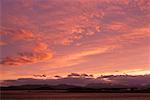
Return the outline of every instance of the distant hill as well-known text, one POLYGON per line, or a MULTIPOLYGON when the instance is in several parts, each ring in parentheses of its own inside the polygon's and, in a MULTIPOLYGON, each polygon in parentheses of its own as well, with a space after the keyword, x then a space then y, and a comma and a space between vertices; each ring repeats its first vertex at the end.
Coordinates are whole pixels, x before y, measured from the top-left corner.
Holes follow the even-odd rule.
POLYGON ((142 87, 144 88, 140 87, 141 88, 136 87, 132 88, 126 87, 115 86, 117 87, 111 86, 111 84, 106 84, 108 85, 102 84, 90 84, 86 86, 83 87, 79 86, 69 85, 63 84, 59 84, 61 85, 53 85, 55 86, 47 85, 28 85, 14 86, 2 87, 0 88, 2 91, 13 90, 48 90, 52 91, 57 90, 64 90, 66 92, 120 92, 118 93, 123 92, 139 92, 150 93, 150 88, 146 88, 142 87))
POLYGON ((27 78, 23 78, 15 80, 5 80, 1 82, 1 90, 63 90, 71 92, 92 92, 90 91, 99 92, 150 92, 150 75, 138 75, 134 76, 130 75, 109 75, 101 76, 96 78, 87 76, 87 75, 82 76, 78 75, 74 75, 62 78, 54 79, 39 79, 27 78))

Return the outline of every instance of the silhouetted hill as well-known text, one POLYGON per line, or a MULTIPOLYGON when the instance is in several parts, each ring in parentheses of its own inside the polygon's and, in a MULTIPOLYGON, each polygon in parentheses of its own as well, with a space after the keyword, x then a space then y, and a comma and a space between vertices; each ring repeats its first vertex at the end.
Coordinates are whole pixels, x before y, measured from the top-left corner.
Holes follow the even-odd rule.
POLYGON ((83 87, 79 86, 69 85, 63 84, 59 84, 61 85, 53 85, 55 86, 47 85, 27 85, 15 86, 1 87, 2 92, 3 91, 6 90, 4 91, 9 90, 51 90, 49 91, 58 90, 64 90, 66 92, 120 92, 118 93, 123 92, 139 92, 143 93, 141 92, 146 93, 144 92, 150 93, 150 88, 136 88, 138 87, 131 88, 119 87, 121 86, 117 87, 118 86, 114 87, 110 85, 112 84, 106 84, 108 85, 102 84, 90 84, 86 86, 83 87))
POLYGON ((5 80, 1 82, 1 90, 66 90, 70 92, 92 92, 90 91, 99 92, 138 92, 149 92, 150 90, 150 75, 138 75, 134 76, 130 75, 109 75, 101 76, 96 78, 86 75, 72 74, 67 77, 63 77, 56 79, 39 79, 27 78, 23 78, 15 80, 5 80))
POLYGON ((61 85, 27 85, 15 86, 1 87, 1 90, 65 90, 70 89, 83 88, 79 86, 69 85, 63 84, 59 84, 61 85))

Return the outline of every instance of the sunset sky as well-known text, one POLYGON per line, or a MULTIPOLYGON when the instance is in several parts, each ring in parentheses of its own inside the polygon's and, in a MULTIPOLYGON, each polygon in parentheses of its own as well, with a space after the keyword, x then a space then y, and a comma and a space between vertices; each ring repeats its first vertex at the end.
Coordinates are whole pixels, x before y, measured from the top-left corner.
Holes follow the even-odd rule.
POLYGON ((1 34, 0 42, 0 46, 1 50, 0 55, 0 80, 8 79, 12 79, 34 77, 33 75, 42 74, 46 74, 48 79, 56 75, 64 76, 70 73, 83 73, 92 74, 96 76, 103 74, 150 74, 150 5, 150 0, 0 0, 0 36, 1 34))

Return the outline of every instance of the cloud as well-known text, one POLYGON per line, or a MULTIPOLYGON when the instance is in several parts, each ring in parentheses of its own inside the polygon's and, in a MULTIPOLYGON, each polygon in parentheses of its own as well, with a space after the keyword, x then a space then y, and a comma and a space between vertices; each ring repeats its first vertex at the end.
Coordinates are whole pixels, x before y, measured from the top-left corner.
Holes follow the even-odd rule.
POLYGON ((11 34, 12 38, 12 39, 17 40, 30 40, 34 39, 35 36, 34 35, 32 32, 24 30, 20 30, 15 33, 13 33, 11 34))
POLYGON ((135 75, 144 75, 146 72, 146 74, 150 74, 150 69, 148 68, 147 70, 141 69, 130 70, 126 70, 122 71, 122 73, 135 75))
POLYGON ((133 29, 130 34, 127 34, 129 35, 124 37, 129 37, 127 38, 132 37, 136 39, 141 38, 146 38, 150 37, 150 33, 149 35, 150 31, 150 26, 144 26, 146 27, 137 28, 133 29))
MULTIPOLYGON (((63 69, 61 73, 65 73, 65 71, 73 71, 71 72, 82 70, 86 68, 87 71, 92 68, 95 69, 100 70, 98 66, 107 66, 111 65, 110 71, 117 68, 128 69, 128 67, 112 67, 116 64, 126 66, 126 65, 132 67, 129 63, 133 62, 129 59, 134 59, 139 58, 134 62, 134 66, 144 66, 149 64, 143 62, 148 60, 140 60, 143 59, 139 56, 145 56, 148 47, 147 43, 149 36, 150 31, 149 22, 149 0, 116 0, 116 2, 113 0, 51 0, 33 0, 29 1, 23 0, 2 0, 2 13, 1 19, 2 19, 0 28, 1 40, 0 45, 3 45, 1 49, 2 53, 1 57, 1 63, 3 67, 5 66, 21 66, 28 65, 33 71, 39 71, 43 70, 47 72, 56 73, 62 65, 63 69), (130 50, 134 50, 139 51, 133 54, 130 50), (125 58, 129 60, 120 62, 120 60, 125 58), (138 48, 144 48, 144 52, 139 50, 138 48), (34 70, 36 66, 41 68, 34 70), (136 43, 140 45, 134 45, 133 43, 136 43), (131 55, 125 55, 129 53, 129 51, 131 55), (121 56, 120 52, 124 53, 121 56), (94 65, 98 68, 93 68, 94 65), (103 60, 100 62, 97 60, 103 60), (138 63, 142 61, 142 64, 138 63), (110 55, 112 58, 109 59, 110 55)), ((14 73, 22 70, 14 69, 14 73)), ((30 69, 24 69, 24 72, 28 71, 30 69)), ((8 67, 7 71, 11 69, 11 67, 8 67)), ((148 58, 147 55, 144 59, 148 58)), ((23 69, 24 67, 19 68, 23 69)))
POLYGON ((61 76, 57 75, 53 76, 58 79, 63 78, 61 76))
POLYGON ((10 51, 13 55, 1 57, 1 63, 4 67, 4 65, 11 66, 20 66, 24 65, 29 64, 40 62, 42 61, 51 59, 53 55, 51 50, 50 49, 47 44, 42 41, 40 35, 34 35, 36 34, 32 32, 27 30, 21 29, 15 29, 7 28, 3 28, 3 30, 5 33, 6 34, 2 34, 1 39, 6 41, 8 42, 7 45, 2 41, 1 40, 1 45, 6 45, 6 47, 8 47, 13 48, 10 46, 15 45, 15 49, 17 49, 20 51, 16 51, 16 52, 12 50, 13 52, 10 51))
POLYGON ((42 75, 32 75, 35 77, 43 77, 41 78, 46 77, 48 77, 44 74, 42 75))
POLYGON ((3 41, 0 40, 0 46, 8 45, 7 44, 7 43, 3 41))
POLYGON ((83 73, 85 74, 72 73, 66 76, 69 78, 93 78, 93 75, 91 73, 90 75, 83 73))
MULTIPOLYGON (((4 13, 2 17, 5 21, 2 22, 3 32, 2 37, 5 40, 9 43, 11 43, 5 48, 13 48, 10 46, 15 45, 16 50, 9 52, 14 56, 5 55, 5 53, 1 64, 7 65, 11 64, 12 65, 21 65, 26 62, 32 62, 34 61, 30 60, 28 60, 33 58, 32 57, 28 57, 30 59, 26 59, 25 59, 19 56, 20 57, 17 56, 18 52, 17 53, 18 48, 22 52, 29 52, 29 51, 34 54, 34 52, 40 53, 36 55, 39 55, 44 54, 40 52, 46 52, 51 51, 49 47, 52 46, 59 46, 61 45, 66 46, 70 45, 75 42, 84 38, 87 37, 93 36, 96 32, 100 32, 101 30, 101 24, 98 22, 99 18, 102 18, 103 14, 101 11, 97 11, 93 4, 88 3, 88 5, 85 5, 79 1, 72 1, 74 2, 66 1, 47 1, 47 0, 42 2, 38 1, 34 1, 28 2, 15 0, 14 2, 6 0, 7 1, 2 1, 3 5, 11 4, 11 8, 8 6, 2 6, 4 7, 2 8, 7 10, 2 13, 4 13), (65 6, 66 3, 68 3, 68 6, 65 6), (78 9, 78 4, 81 5, 78 9), (7 9, 11 9, 13 11, 11 11, 7 9), (42 13, 40 16, 38 15, 42 13), (49 5, 46 4, 51 4, 49 5), (97 19, 94 18, 96 17, 97 19)), ((39 57, 34 57, 37 58, 39 57)))
POLYGON ((67 76, 69 77, 79 77, 81 75, 77 73, 72 73, 67 76))
POLYGON ((43 52, 48 49, 48 45, 45 43, 38 43, 34 46, 33 51, 38 52, 42 52, 43 50, 43 52))
POLYGON ((136 42, 137 41, 138 43, 137 39, 142 39, 149 38, 150 37, 149 32, 150 34, 150 27, 148 26, 144 26, 146 27, 136 28, 135 28, 129 31, 127 34, 123 34, 117 37, 119 39, 117 40, 124 41, 129 41, 127 42, 131 41, 135 41, 136 42))
MULTIPOLYGON (((97 11, 94 5, 88 3, 88 5, 83 5, 85 4, 80 3, 80 1, 72 1, 74 2, 66 1, 62 1, 64 2, 58 1, 43 1, 45 2, 36 1, 28 2, 16 1, 16 4, 12 3, 11 6, 17 6, 17 8, 14 8, 15 11, 12 15, 10 11, 7 13, 4 12, 5 22, 3 23, 5 28, 5 24, 8 20, 10 28, 11 27, 14 26, 14 23, 18 28, 22 27, 24 28, 23 32, 20 33, 22 34, 14 34, 16 39, 18 38, 23 39, 21 38, 29 39, 33 38, 32 34, 29 32, 24 32, 27 28, 30 32, 31 29, 34 33, 38 34, 42 34, 37 30, 42 31, 44 31, 41 33, 45 36, 46 35, 50 37, 51 40, 52 38, 54 39, 56 44, 68 45, 79 39, 84 38, 82 37, 92 35, 96 32, 99 32, 100 30, 99 26, 101 26, 99 22, 96 21, 99 19, 94 19, 94 17, 101 18, 101 16, 104 16, 101 13, 101 11, 97 11), (39 13, 36 13, 36 10, 33 9, 36 8, 37 8, 37 10, 42 13, 39 18, 39 13), (43 10, 47 10, 51 12, 51 13, 46 12, 42 12, 43 10), (9 20, 10 18, 14 18, 18 20, 9 20), (35 13, 32 15, 34 18, 31 17, 31 13, 35 13), (24 8, 22 11, 17 9, 22 9, 20 8, 24 8), (65 4, 68 3, 68 5, 66 8, 65 4), (24 22, 29 22, 23 24, 24 20, 26 21, 24 22), (48 6, 50 5, 46 5, 50 3, 52 5, 48 6), (22 13, 21 14, 21 15, 17 13, 16 12, 22 13), (79 9, 78 6, 78 5, 81 5, 79 9), (57 7, 60 7, 61 10, 57 10, 60 9, 57 7), (6 18, 9 16, 9 19, 6 18), (19 5, 22 4, 22 6, 19 5), (38 22, 41 21, 41 23, 38 22)), ((7 0, 6 3, 8 2, 7 0)))
POLYGON ((105 27, 109 30, 117 31, 121 31, 122 32, 127 30, 128 28, 128 27, 125 23, 119 22, 113 22, 105 27))
POLYGON ((4 36, 10 39, 12 41, 10 42, 21 41, 25 41, 32 40, 36 38, 36 35, 32 32, 28 30, 22 29, 17 29, 13 28, 15 29, 4 27, 3 26, 2 31, 3 33, 1 37, 3 38, 3 36, 4 36))
POLYGON ((72 73, 66 76, 69 78, 93 78, 93 75, 84 74, 72 73))
POLYGON ((111 45, 107 45, 109 46, 99 47, 95 48, 91 47, 84 50, 78 51, 80 52, 69 53, 65 55, 59 56, 57 59, 57 57, 53 59, 52 59, 48 65, 53 66, 62 67, 62 66, 64 67, 76 65, 81 63, 89 61, 87 59, 87 58, 94 55, 107 53, 114 49, 115 48, 117 47, 114 45, 115 46, 111 45))
POLYGON ((26 78, 22 78, 15 80, 4 80, 1 82, 1 86, 14 86, 30 84, 31 86, 32 84, 37 85, 35 84, 41 85, 45 84, 50 85, 58 85, 63 84, 70 85, 85 86, 95 88, 96 85, 97 89, 101 87, 105 87, 110 88, 113 86, 118 87, 122 86, 127 87, 149 87, 150 83, 149 81, 150 75, 106 75, 94 78, 95 77, 87 77, 88 76, 86 73, 84 76, 86 75, 86 77, 81 77, 79 77, 83 75, 80 75, 74 74, 72 74, 70 75, 74 77, 63 77, 56 79, 40 79, 26 78), (112 85, 107 85, 110 84, 112 85), (98 84, 98 88, 97 86, 98 84))
MULTIPOLYGON (((111 36, 105 38, 104 41, 107 41, 105 42, 110 43, 114 45, 118 45, 117 44, 121 46, 119 47, 123 46, 124 41, 125 42, 127 43, 131 43, 133 42, 137 43, 141 42, 138 40, 142 40, 146 39, 145 40, 149 38, 150 37, 149 32, 150 34, 150 29, 149 25, 143 26, 145 27, 133 28, 124 23, 116 22, 114 23, 113 23, 107 26, 107 28, 113 30, 115 32, 121 32, 121 35, 120 33, 116 34, 113 34, 113 37, 109 37, 111 36)), ((110 30, 109 32, 111 32, 110 30)))
POLYGON ((18 56, 14 57, 7 57, 1 60, 0 64, 4 65, 17 66, 28 64, 36 63, 39 62, 51 59, 53 55, 51 52, 45 52, 43 53, 19 53, 18 56))

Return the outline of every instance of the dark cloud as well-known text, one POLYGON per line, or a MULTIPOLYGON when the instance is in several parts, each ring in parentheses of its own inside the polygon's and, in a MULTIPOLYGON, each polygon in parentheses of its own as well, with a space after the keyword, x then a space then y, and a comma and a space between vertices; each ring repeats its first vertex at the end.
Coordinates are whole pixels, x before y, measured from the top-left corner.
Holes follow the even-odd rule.
POLYGON ((61 78, 63 78, 61 76, 57 75, 53 77, 60 79, 61 78))
POLYGON ((47 75, 43 74, 41 75, 32 75, 35 77, 47 77, 47 75))
POLYGON ((79 77, 81 75, 76 73, 72 73, 67 76, 69 77, 79 77))
POLYGON ((93 76, 94 75, 90 75, 83 73, 84 74, 72 73, 67 76, 67 77, 80 78, 92 78, 93 76))
MULTIPOLYGON (((62 84, 73 85, 86 86, 90 84, 103 84, 103 86, 107 86, 109 84, 121 86, 134 87, 143 87, 150 86, 150 81, 149 83, 150 75, 134 75, 136 76, 130 75, 112 75, 97 77, 98 78, 77 77, 76 76, 82 76, 79 74, 73 73, 69 75, 68 76, 72 75, 70 76, 74 76, 76 77, 66 77, 54 76, 58 78, 59 79, 44 79, 46 80, 40 79, 24 78, 19 79, 15 80, 5 80, 1 82, 1 85, 5 86, 16 85, 34 84, 40 84, 57 85, 62 84)), ((41 77, 45 77, 45 75, 38 75, 39 78, 39 76, 41 77)), ((85 76, 89 76, 87 75, 82 75, 85 76)))

